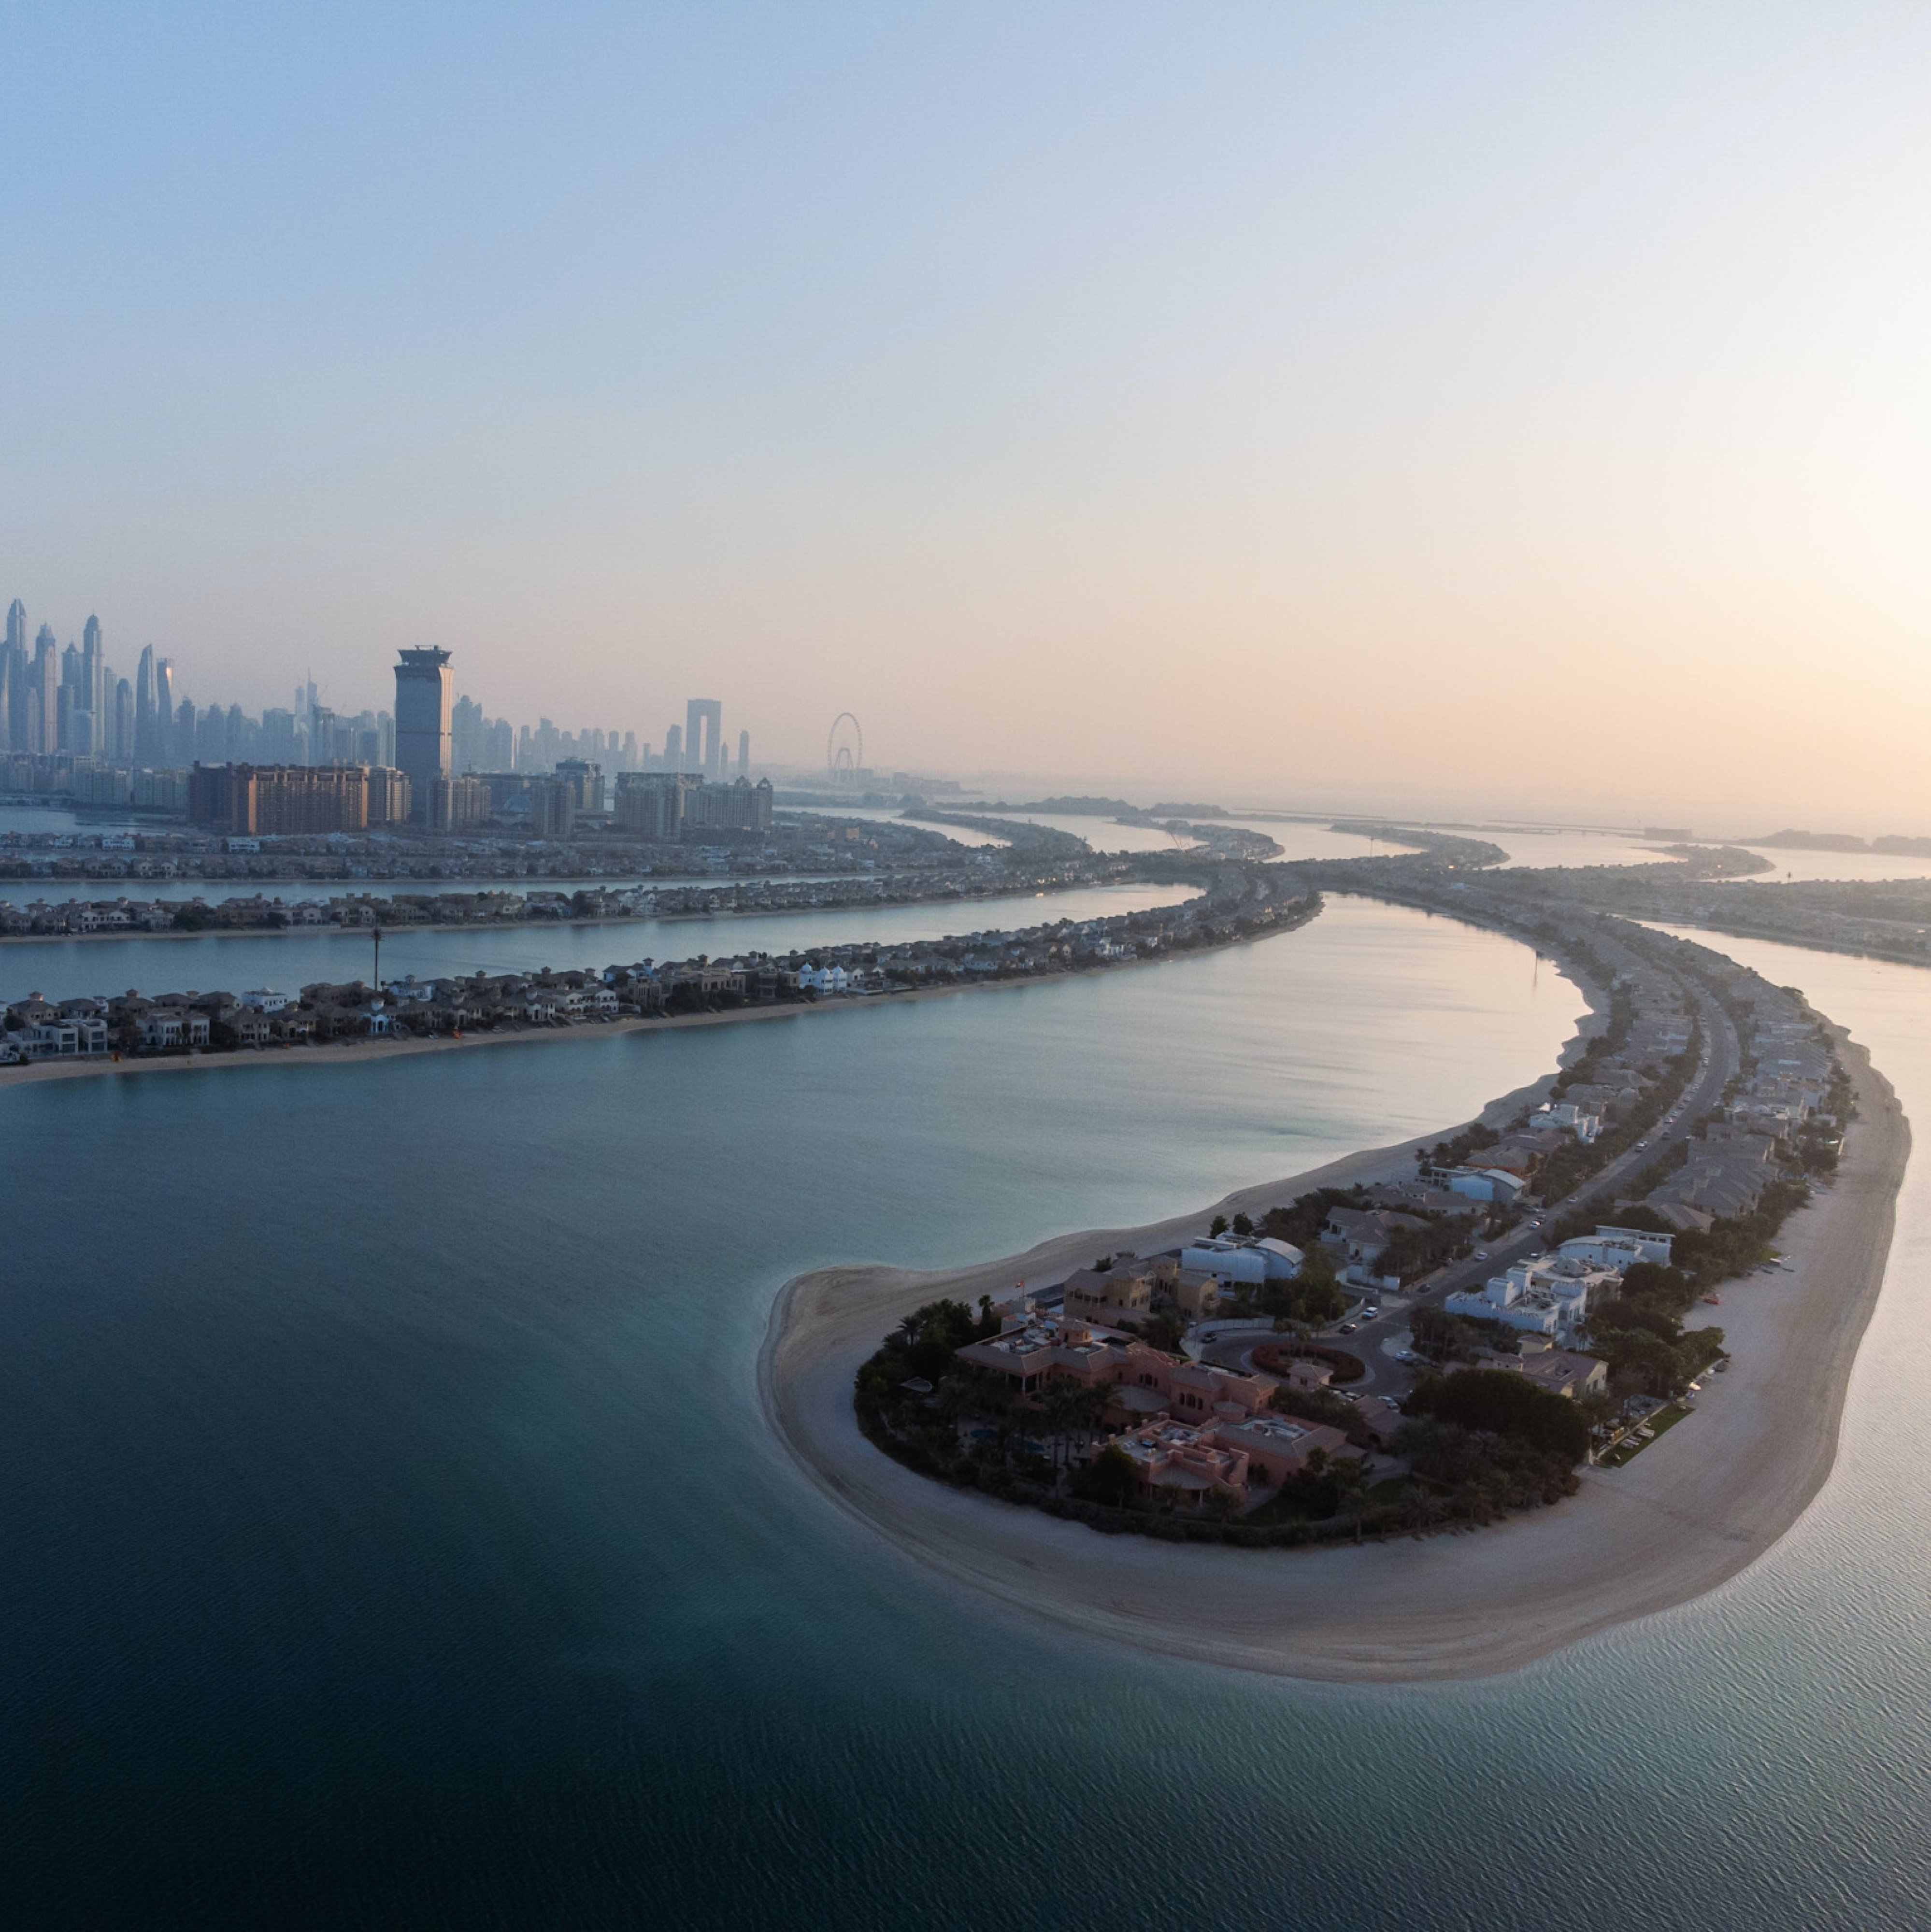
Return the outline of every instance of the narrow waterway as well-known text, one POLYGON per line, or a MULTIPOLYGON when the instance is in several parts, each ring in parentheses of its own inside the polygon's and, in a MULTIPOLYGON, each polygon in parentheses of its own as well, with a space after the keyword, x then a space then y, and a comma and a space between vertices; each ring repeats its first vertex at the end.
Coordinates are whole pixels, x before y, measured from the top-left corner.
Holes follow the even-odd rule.
MULTIPOLYGON (((524 922, 500 926, 440 930, 389 928, 380 949, 383 977, 602 968, 647 958, 670 960, 869 941, 894 944, 1065 920, 1082 921, 1179 902, 1198 895, 1197 886, 1140 884, 895 906, 829 908, 778 914, 733 914, 599 922, 524 922)), ((314 982, 373 979, 372 935, 365 929, 314 926, 274 933, 86 938, 0 943, 0 999, 14 1000, 35 990, 54 998, 143 991, 241 991, 264 986, 290 992, 314 982)))

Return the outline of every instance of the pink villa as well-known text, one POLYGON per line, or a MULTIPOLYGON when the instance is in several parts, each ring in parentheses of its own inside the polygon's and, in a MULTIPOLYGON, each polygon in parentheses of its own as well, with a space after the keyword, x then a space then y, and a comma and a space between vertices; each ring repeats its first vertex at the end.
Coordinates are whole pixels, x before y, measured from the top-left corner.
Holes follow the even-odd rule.
POLYGON ((1112 1442, 1134 1460, 1143 1493, 1167 1486, 1202 1495, 1218 1486, 1240 1493, 1254 1486, 1277 1486, 1319 1449, 1332 1456, 1347 1447, 1344 1431, 1280 1415, 1270 1408, 1277 1382, 1170 1355, 1125 1334, 1041 1312, 1025 1302, 1008 1310, 1000 1335, 959 1348, 956 1357, 969 1365, 1006 1376, 1031 1394, 1055 1380, 1115 1388, 1113 1406, 1141 1419, 1112 1442))
POLYGON ((1135 1464, 1137 1489, 1144 1497, 1166 1487, 1201 1496, 1217 1486, 1239 1494, 1251 1489, 1275 1487, 1305 1466, 1317 1448, 1332 1456, 1347 1448, 1345 1434, 1336 1429, 1272 1414, 1197 1428, 1164 1415, 1116 1438, 1110 1445, 1122 1450, 1135 1464))
POLYGON ((994 1371, 1017 1382, 1022 1394, 1033 1394, 1051 1381, 1071 1381, 1084 1387, 1118 1386, 1117 1406, 1142 1414, 1170 1409, 1182 1420, 1203 1424, 1221 1419, 1234 1420, 1266 1411, 1277 1383, 1266 1376, 1239 1373, 1170 1355, 1122 1332, 1039 1312, 1025 1303, 1007 1312, 1000 1335, 962 1346, 955 1353, 970 1366, 994 1371))

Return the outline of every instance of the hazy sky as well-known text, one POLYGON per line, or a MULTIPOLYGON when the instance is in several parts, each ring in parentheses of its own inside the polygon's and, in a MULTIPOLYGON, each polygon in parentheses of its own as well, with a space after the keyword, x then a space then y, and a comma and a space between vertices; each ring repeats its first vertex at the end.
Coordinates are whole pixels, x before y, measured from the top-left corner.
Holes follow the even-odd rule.
POLYGON ((281 704, 306 664, 342 705, 383 702, 396 646, 439 641, 490 711, 661 733, 690 694, 717 695, 766 757, 818 756, 833 713, 857 711, 875 764, 1201 788, 1218 796, 1806 822, 1930 833, 1931 8, 1916 6, 1478 5, 739 5, 0 10, 0 589, 68 638, 97 610, 124 669, 152 640, 195 698, 281 704))

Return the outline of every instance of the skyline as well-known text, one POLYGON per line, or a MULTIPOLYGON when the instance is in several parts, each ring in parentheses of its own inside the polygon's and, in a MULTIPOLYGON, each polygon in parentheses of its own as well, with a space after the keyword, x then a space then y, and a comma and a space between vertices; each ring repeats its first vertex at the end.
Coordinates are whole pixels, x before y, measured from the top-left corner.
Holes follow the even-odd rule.
MULTIPOLYGON (((389 763, 395 723, 389 709, 366 704, 354 712, 320 702, 328 687, 310 676, 296 688, 293 709, 265 706, 258 717, 240 706, 198 700, 171 659, 143 646, 136 674, 119 679, 120 705, 107 707, 107 745, 67 742, 68 688, 49 683, 46 749, 54 749, 54 696, 59 696, 60 750, 116 764, 180 768, 196 762, 389 763), (155 722, 158 688, 181 706, 189 738, 155 722), (310 741, 318 728, 335 741, 318 747, 310 741)), ((752 770, 748 728, 737 730, 736 752, 718 732, 722 700, 686 699, 683 723, 667 722, 659 740, 617 727, 559 728, 545 714, 536 726, 496 717, 470 693, 452 689, 455 772, 548 771, 558 758, 591 758, 610 772, 661 769, 743 775, 752 770), (694 760, 683 741, 703 718, 709 723, 704 752, 694 760)), ((56 679, 70 658, 87 664, 86 678, 112 698, 117 674, 104 650, 104 628, 94 614, 85 621, 85 647, 60 646, 50 624, 32 626, 20 598, 8 610, 7 651, 0 653, 0 700, 11 700, 9 657, 36 630, 37 645, 24 648, 18 670, 26 680, 42 657, 56 679)), ((1237 811, 1287 811, 1311 815, 1376 814, 1404 802, 1400 784, 1377 778, 1354 793, 1245 795, 1204 782, 1200 787, 1237 811)), ((1503 825, 1628 830, 1672 814, 1668 810, 1591 814, 1585 811, 1486 809, 1464 797, 1408 811, 1407 816, 1439 824, 1462 812, 1503 825)), ((1835 810, 1801 829, 1768 822, 1780 814, 1731 803, 1695 830, 1698 839, 1755 838, 1775 830, 1883 838, 1899 828, 1882 817, 1855 824, 1835 810)), ((1160 787, 1157 774, 1123 782, 1116 772, 1091 781, 1047 772, 969 772, 969 790, 1067 791, 1087 784, 1131 792, 1160 787)), ((860 777, 888 794, 931 781, 956 790, 951 773, 911 774, 869 763, 860 777)), ((755 769, 809 786, 815 771, 836 784, 848 782, 831 766, 762 759, 755 769)), ((0 715, 18 749, 30 749, 31 728, 14 730, 14 704, 0 700, 0 715)), ((844 711, 833 722, 833 738, 854 719, 844 711)))
POLYGON ((63 292, 9 311, 0 546, 12 586, 64 644, 98 610, 123 670, 148 644, 227 702, 276 705, 312 666, 341 709, 379 704, 397 649, 448 648, 493 713, 620 722, 659 742, 693 688, 722 692, 770 761, 810 766, 824 718, 856 710, 883 766, 1120 788, 1134 782, 1263 804, 1931 832, 1916 721, 1931 698, 1931 587, 1923 571, 1925 277, 1914 243, 1931 155, 1914 103, 1931 24, 1900 8, 1714 12, 1227 13, 1069 9, 1057 14, 582 16, 568 34, 497 16, 263 22, 221 10, 157 24, 74 12, 8 25, 19 166, 1 192, 18 286, 63 292), (1579 750, 1566 767, 1529 746, 1566 717, 1579 750))

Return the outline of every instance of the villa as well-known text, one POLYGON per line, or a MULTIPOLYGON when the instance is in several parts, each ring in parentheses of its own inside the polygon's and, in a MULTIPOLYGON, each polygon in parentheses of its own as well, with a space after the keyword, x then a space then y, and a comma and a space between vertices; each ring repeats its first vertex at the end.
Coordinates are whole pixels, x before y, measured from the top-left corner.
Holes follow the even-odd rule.
POLYGON ((1599 1224, 1593 1235, 1576 1237, 1564 1242, 1559 1250, 1562 1258, 1611 1269, 1620 1274, 1634 1262, 1642 1262, 1668 1267, 1671 1263, 1674 1235, 1599 1224))
POLYGON ((1569 1101, 1545 1103, 1531 1114, 1530 1125, 1534 1129, 1556 1129, 1573 1135, 1576 1139, 1587 1144, 1596 1140, 1602 1127, 1600 1115, 1569 1101))
POLYGON ((1449 1312, 1478 1319, 1499 1322, 1522 1330, 1553 1337, 1573 1336, 1581 1326, 1593 1297, 1614 1290, 1620 1281, 1620 1270, 1577 1259, 1544 1257, 1515 1264, 1501 1274, 1491 1277, 1479 1291, 1462 1291, 1447 1295, 1443 1305, 1449 1312))
POLYGON ((958 1348, 956 1358, 969 1366, 993 1371, 1017 1384, 1020 1394, 1030 1395, 1056 1379, 1091 1388, 1110 1385, 1117 1390, 1113 1406, 1128 1414, 1174 1413, 1190 1423, 1236 1422, 1266 1413, 1278 1382, 1266 1376, 1241 1373, 1167 1354, 1119 1331, 1041 1312, 1028 1300, 1005 1310, 1000 1334, 958 1348))
POLYGON ((1275 1486, 1304 1467, 1317 1449, 1331 1456, 1346 1449, 1346 1436, 1337 1429, 1271 1415, 1197 1426, 1164 1414, 1113 1438, 1109 1444, 1127 1455, 1135 1465, 1137 1486, 1144 1498, 1165 1489, 1189 1495, 1197 1502, 1218 1487, 1240 1497, 1251 1488, 1275 1486))

